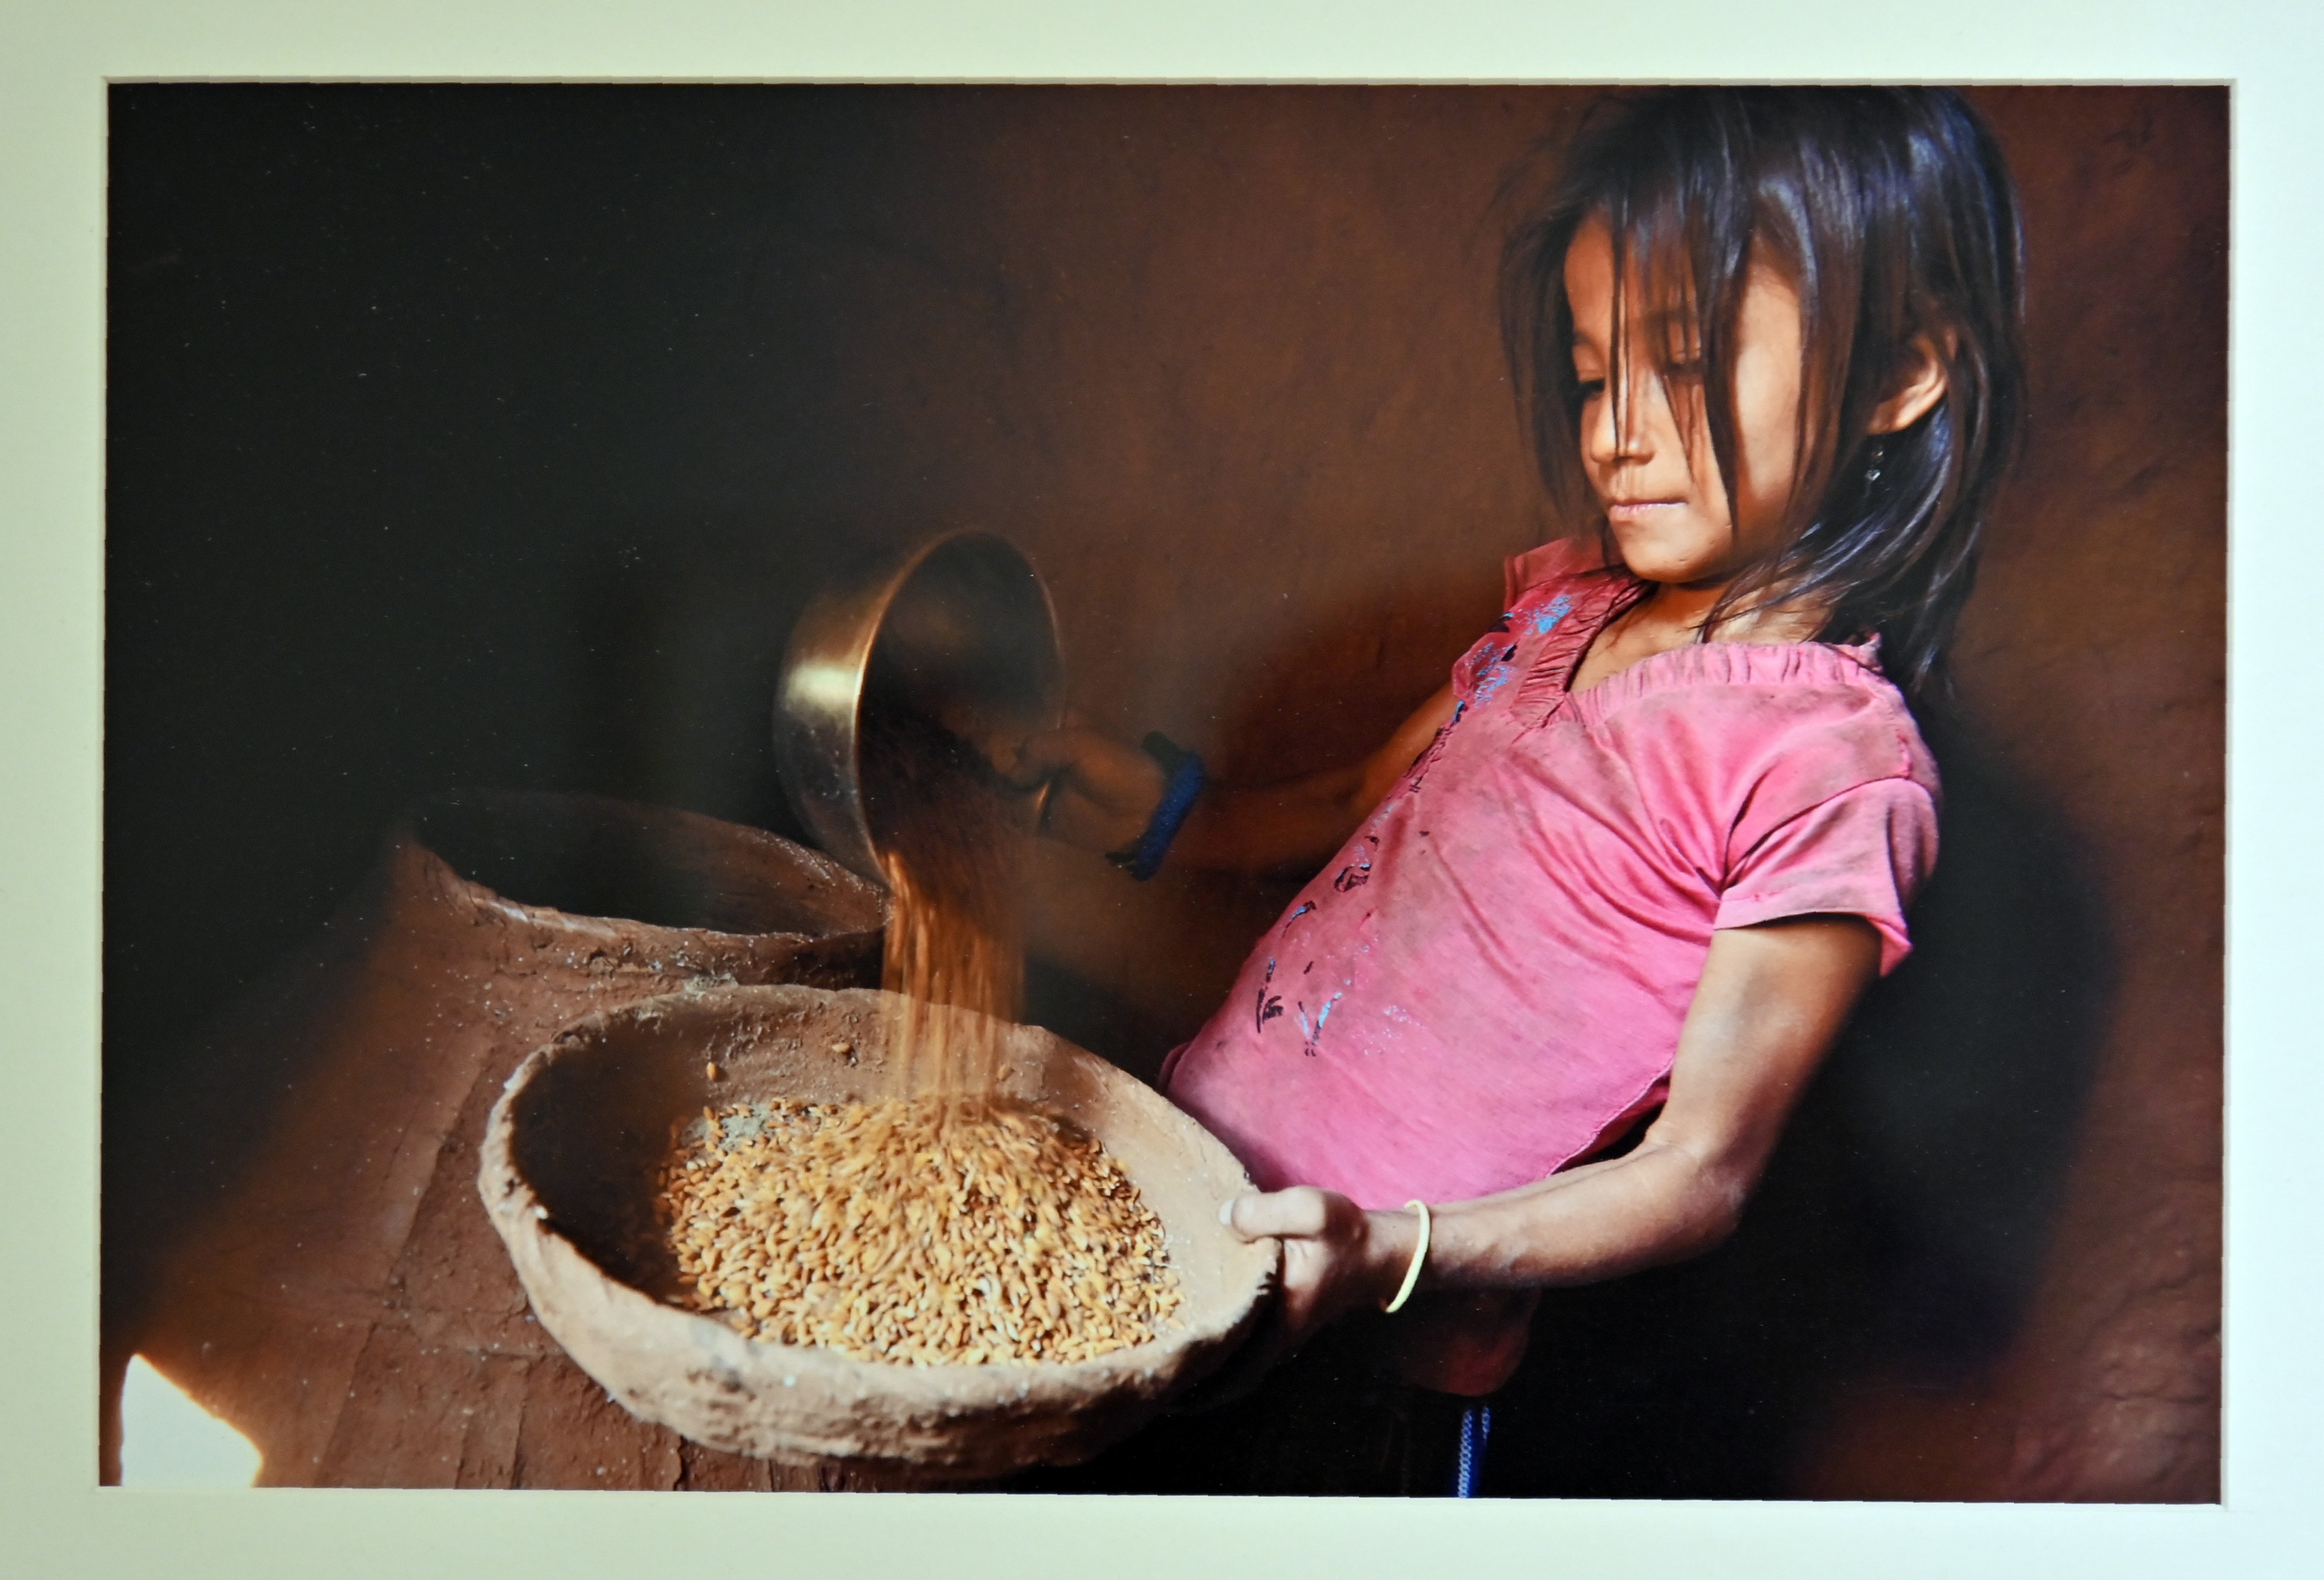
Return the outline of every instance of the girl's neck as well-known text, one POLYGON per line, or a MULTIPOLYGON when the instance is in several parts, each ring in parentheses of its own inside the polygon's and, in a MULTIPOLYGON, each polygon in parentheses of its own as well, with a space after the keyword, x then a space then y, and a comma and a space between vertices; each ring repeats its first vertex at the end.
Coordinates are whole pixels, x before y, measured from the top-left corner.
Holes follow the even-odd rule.
POLYGON ((1654 631, 1668 637, 1667 646, 1694 642, 1776 643, 1812 640, 1823 624, 1823 610, 1797 605, 1770 604, 1730 613, 1706 634, 1703 624, 1734 580, 1729 577, 1709 582, 1683 584, 1658 583, 1623 616, 1624 623, 1644 631, 1654 631))
POLYGON ((1575 672, 1571 689, 1579 693, 1655 654, 1706 640, 1716 642, 1782 643, 1813 640, 1822 624, 1820 611, 1782 606, 1744 612, 1723 620, 1705 636, 1703 623, 1730 583, 1724 581, 1704 584, 1659 584, 1600 631, 1575 672))

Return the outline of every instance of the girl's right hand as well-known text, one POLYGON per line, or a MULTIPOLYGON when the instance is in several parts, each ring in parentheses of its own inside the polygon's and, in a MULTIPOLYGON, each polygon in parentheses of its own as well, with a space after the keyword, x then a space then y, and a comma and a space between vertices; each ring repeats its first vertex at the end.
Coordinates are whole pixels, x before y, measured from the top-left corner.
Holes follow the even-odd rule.
POLYGON ((1144 834, 1167 785, 1161 766, 1144 751, 1074 723, 1034 735, 1024 744, 1009 778, 1021 790, 1030 790, 1054 778, 1042 832, 1070 845, 1102 855, 1131 846, 1144 834))

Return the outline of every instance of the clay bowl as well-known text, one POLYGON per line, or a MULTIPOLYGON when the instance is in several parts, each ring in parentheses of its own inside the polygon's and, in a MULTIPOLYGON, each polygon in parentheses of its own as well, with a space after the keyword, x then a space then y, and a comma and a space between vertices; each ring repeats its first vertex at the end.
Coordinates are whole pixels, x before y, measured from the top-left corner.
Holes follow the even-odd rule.
POLYGON ((991 1478, 1032 1464, 1073 1464, 1126 1435, 1224 1362, 1254 1321, 1278 1265, 1277 1243, 1244 1243, 1217 1222, 1218 1204, 1250 1186, 1240 1163, 1190 1118, 1116 1068, 1038 1027, 1007 1030, 1001 1090, 1070 1118, 1101 1140, 1162 1221, 1185 1299, 1176 1326, 1157 1339, 1086 1362, 918 1367, 862 1360, 823 1349, 760 1343, 654 1297, 677 1286, 652 1216, 652 1181, 675 1118, 714 1106, 779 1097, 829 1102, 883 1094, 887 1061, 879 992, 776 986, 722 988, 641 1001, 576 1021, 517 1068, 492 1113, 483 1150, 479 1187, 540 1322, 580 1366, 633 1412, 715 1448, 794 1464, 842 1464, 886 1474, 886 1484, 932 1484, 991 1478))

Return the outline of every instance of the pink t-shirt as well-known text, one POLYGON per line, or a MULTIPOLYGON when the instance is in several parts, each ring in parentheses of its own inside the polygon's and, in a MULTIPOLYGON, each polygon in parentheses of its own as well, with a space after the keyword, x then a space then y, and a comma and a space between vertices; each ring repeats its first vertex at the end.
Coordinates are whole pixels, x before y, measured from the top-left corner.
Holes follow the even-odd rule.
POLYGON ((1551 544, 1510 561, 1508 614, 1454 666, 1455 717, 1253 950, 1224 1006, 1163 1069, 1167 1093, 1228 1143, 1263 1188, 1318 1184, 1373 1207, 1473 1197, 1539 1179, 1618 1135, 1665 1092, 1678 1035, 1715 930, 1811 913, 1858 914, 1880 931, 1884 974, 1908 952, 1904 909, 1935 858, 1937 775, 1902 697, 1879 671, 1873 648, 1818 643, 1691 645, 1653 656, 1576 696, 1566 686, 1594 634, 1646 586, 1567 544, 1551 544))

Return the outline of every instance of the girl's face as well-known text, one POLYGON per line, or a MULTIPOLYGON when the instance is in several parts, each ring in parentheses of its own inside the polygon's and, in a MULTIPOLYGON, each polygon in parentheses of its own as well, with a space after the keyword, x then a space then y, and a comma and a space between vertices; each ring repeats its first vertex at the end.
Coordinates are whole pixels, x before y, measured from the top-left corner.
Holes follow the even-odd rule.
POLYGON ((1616 346, 1613 241, 1605 222, 1593 218, 1578 231, 1566 256, 1563 279, 1574 324, 1573 365, 1584 395, 1580 447, 1584 467, 1626 566, 1643 579, 1665 584, 1716 586, 1778 547, 1794 485, 1802 383, 1803 325, 1798 296, 1780 273, 1754 262, 1737 319, 1733 406, 1737 431, 1736 501, 1729 500, 1714 457, 1702 403, 1702 369, 1688 320, 1656 310, 1634 254, 1623 289, 1625 344, 1616 346), (1622 376, 1619 406, 1609 392, 1618 357, 1622 376))

